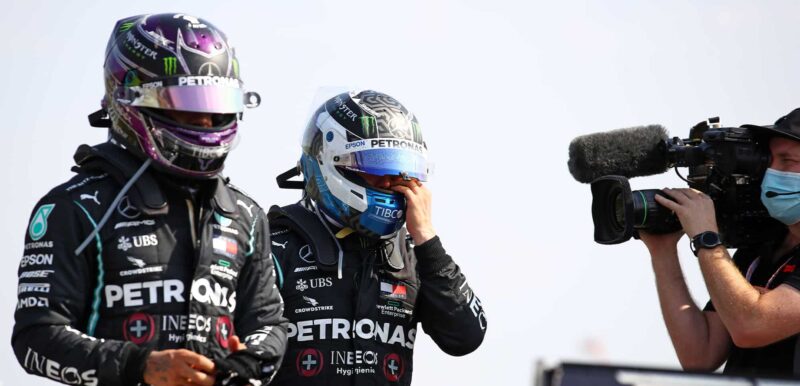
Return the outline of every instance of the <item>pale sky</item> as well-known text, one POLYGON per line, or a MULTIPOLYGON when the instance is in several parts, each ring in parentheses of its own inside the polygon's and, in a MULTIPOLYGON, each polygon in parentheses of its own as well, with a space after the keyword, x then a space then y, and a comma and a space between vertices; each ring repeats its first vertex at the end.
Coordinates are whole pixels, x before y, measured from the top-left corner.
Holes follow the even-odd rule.
MULTIPOLYGON (((12 0, 3 6, 0 47, 0 103, 8 147, 2 158, 8 173, 1 241, 8 265, 0 276, 0 385, 49 385, 53 382, 26 374, 14 359, 10 341, 16 297, 16 269, 22 253, 24 231, 33 206, 48 190, 71 177, 72 154, 80 143, 98 144, 107 137, 103 129, 89 127, 85 116, 100 107, 104 47, 116 19, 140 13, 183 12, 206 18, 225 31, 236 48, 245 84, 262 95, 262 106, 245 114, 239 146, 228 159, 226 173, 265 207, 296 201, 299 192, 278 190, 273 178, 295 164, 300 154, 300 138, 315 99, 332 89, 366 86, 393 95, 416 113, 437 168, 430 186, 434 194, 434 224, 447 250, 461 267, 486 308, 489 326, 485 341, 475 353, 461 358, 449 357, 422 333, 415 349, 414 383, 418 385, 528 385, 538 360, 551 364, 566 360, 674 368, 678 366, 659 312, 650 260, 640 241, 607 247, 593 243, 589 187, 575 182, 567 172, 567 145, 577 135, 655 122, 667 127, 671 135, 685 137, 693 124, 712 116, 721 116, 723 124, 769 123, 800 105, 794 85, 800 83, 800 53, 792 39, 800 35, 798 1, 448 1, 195 1, 77 2, 12 0)), ((696 262, 683 239, 680 256, 693 294, 702 306, 708 299, 696 262)), ((633 189, 685 186, 673 173, 632 180, 633 189)))

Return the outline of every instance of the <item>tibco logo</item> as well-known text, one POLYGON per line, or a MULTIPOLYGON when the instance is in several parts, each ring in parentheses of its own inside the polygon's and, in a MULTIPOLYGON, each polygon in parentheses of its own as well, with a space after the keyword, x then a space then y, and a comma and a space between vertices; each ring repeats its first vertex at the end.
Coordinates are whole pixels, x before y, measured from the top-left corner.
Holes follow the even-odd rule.
POLYGON ((375 214, 379 217, 387 218, 392 219, 398 219, 402 218, 403 214, 403 210, 399 209, 392 209, 380 207, 376 207, 376 211, 375 214))

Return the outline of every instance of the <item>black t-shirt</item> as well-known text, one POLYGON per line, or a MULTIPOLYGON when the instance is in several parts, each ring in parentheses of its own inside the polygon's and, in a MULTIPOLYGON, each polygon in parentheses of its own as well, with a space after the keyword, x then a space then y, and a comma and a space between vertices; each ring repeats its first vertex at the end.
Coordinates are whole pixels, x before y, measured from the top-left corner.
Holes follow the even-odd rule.
MULTIPOLYGON (((776 244, 780 246, 780 241, 766 245, 762 248, 740 249, 733 255, 734 262, 745 277, 750 273, 749 281, 752 285, 773 289, 782 284, 787 284, 800 291, 800 246, 796 247, 784 255, 773 257, 776 244)), ((741 348, 734 344, 730 352, 724 372, 726 374, 752 376, 772 376, 785 377, 794 375, 794 364, 796 356, 800 354, 799 335, 795 335, 778 342, 758 348, 741 348)), ((716 311, 710 300, 703 311, 716 311)))

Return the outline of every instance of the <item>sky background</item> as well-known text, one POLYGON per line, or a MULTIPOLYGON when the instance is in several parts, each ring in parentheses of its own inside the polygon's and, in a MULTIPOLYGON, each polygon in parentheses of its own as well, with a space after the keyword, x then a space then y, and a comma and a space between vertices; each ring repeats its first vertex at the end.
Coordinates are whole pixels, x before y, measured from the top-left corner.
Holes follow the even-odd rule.
MULTIPOLYGON (((104 142, 106 131, 88 126, 86 115, 100 107, 104 47, 117 19, 140 13, 182 12, 204 17, 226 32, 236 48, 245 85, 262 95, 262 106, 246 112, 240 131, 241 142, 228 159, 226 174, 265 207, 297 201, 300 192, 278 190, 273 177, 293 166, 299 157, 302 131, 315 102, 337 89, 366 86, 393 95, 416 113, 437 168, 430 185, 434 195, 434 224, 445 246, 463 270, 486 308, 489 324, 484 344, 474 353, 463 358, 448 357, 423 333, 415 346, 415 385, 530 385, 537 361, 552 364, 569 361, 676 368, 678 364, 660 316, 649 257, 640 241, 606 247, 593 243, 589 186, 575 182, 567 171, 567 145, 576 135, 658 122, 674 136, 687 137, 690 126, 711 116, 721 116, 723 124, 770 123, 799 105, 797 86, 800 82, 800 52, 794 39, 800 35, 800 1, 503 1, 444 0, 400 1, 193 1, 79 2, 12 0, 4 2, 0 25, 0 106, 6 147, 1 156, 6 172, 0 237, 5 266, 0 275, 0 385, 49 385, 53 382, 24 374, 9 345, 16 299, 16 269, 22 253, 23 237, 33 205, 51 188, 71 178, 72 154, 79 144, 104 142)), ((702 305, 709 298, 685 238, 681 241, 681 259, 693 296, 702 305)), ((631 180, 633 189, 685 186, 672 172, 658 176, 631 180)))

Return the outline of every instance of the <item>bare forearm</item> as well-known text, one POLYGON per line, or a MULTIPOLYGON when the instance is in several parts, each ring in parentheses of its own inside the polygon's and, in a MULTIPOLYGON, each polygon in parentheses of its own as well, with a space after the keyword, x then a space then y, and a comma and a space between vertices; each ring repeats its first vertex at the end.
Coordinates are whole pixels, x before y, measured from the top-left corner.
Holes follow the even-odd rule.
POLYGON ((718 366, 714 353, 709 325, 704 314, 697 306, 691 296, 686 285, 677 256, 677 249, 668 249, 655 252, 651 251, 652 263, 655 274, 658 295, 663 317, 676 353, 683 367, 687 369, 709 370, 718 366))
POLYGON ((713 249, 704 249, 699 252, 700 267, 708 290, 718 314, 730 331, 735 341, 746 335, 752 335, 752 330, 760 324, 759 320, 761 313, 758 308, 758 302, 761 295, 742 275, 734 264, 725 248, 720 247, 713 249))

